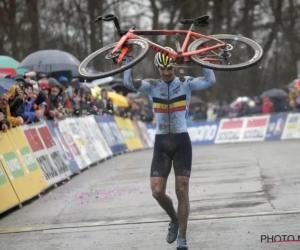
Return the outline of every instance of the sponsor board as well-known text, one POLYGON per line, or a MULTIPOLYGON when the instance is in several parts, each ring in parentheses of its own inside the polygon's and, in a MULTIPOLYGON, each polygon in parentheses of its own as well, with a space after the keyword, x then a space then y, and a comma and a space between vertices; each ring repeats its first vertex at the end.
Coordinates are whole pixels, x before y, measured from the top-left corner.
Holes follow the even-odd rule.
POLYGON ((34 126, 35 125, 30 126, 26 125, 22 127, 23 131, 34 155, 35 156, 38 163, 43 172, 46 179, 46 180, 50 186, 60 181, 61 181, 61 176, 60 176, 58 171, 54 164, 50 158, 46 149, 42 142, 42 141, 37 130, 34 126))
POLYGON ((69 160, 72 163, 74 160, 79 168, 80 169, 84 169, 87 165, 84 158, 79 149, 76 142, 74 137, 73 137, 68 125, 68 121, 67 120, 63 120, 58 123, 57 122, 58 127, 58 131, 60 136, 60 140, 62 144, 62 146, 67 155, 69 160))
POLYGON ((100 159, 104 159, 112 155, 112 152, 101 132, 96 121, 93 117, 89 116, 85 118, 84 119, 84 120, 87 126, 87 131, 89 131, 90 136, 92 140, 93 140, 98 153, 100 157, 100 159))
POLYGON ((68 162, 65 161, 62 154, 63 154, 58 148, 46 124, 47 123, 41 123, 39 124, 35 124, 35 126, 38 132, 44 147, 50 157, 50 159, 55 167, 58 171, 59 175, 64 179, 68 178, 72 174, 68 166, 68 162))
POLYGON ((219 121, 215 122, 207 122, 191 124, 188 128, 188 132, 192 143, 193 145, 212 144, 213 144, 218 131, 219 123, 219 121))
POLYGON ((243 129, 241 135, 240 141, 249 141, 247 142, 254 141, 264 141, 269 121, 269 115, 265 115, 267 116, 250 117, 244 118, 245 120, 244 128, 243 129))
POLYGON ((300 114, 298 113, 294 114, 288 114, 285 125, 283 133, 281 139, 293 139, 300 138, 300 114))
POLYGON ((132 150, 137 149, 143 148, 143 146, 142 142, 141 142, 137 132, 134 127, 132 121, 128 118, 123 118, 115 116, 114 118, 119 129, 123 137, 128 149, 132 150))
POLYGON ((274 115, 270 116, 269 122, 266 133, 265 139, 266 141, 273 140, 280 140, 284 129, 287 116, 287 114, 277 114, 279 115, 274 115))
POLYGON ((154 146, 155 141, 156 127, 156 125, 151 124, 147 124, 146 129, 147 127, 147 132, 148 136, 154 146))
POLYGON ((10 208, 20 203, 17 196, 10 181, 9 181, 3 166, 2 165, 1 160, 0 162, 0 192, 1 196, 0 209, 0 213, 5 211, 10 208))
POLYGON ((113 117, 111 116, 95 116, 95 119, 102 134, 104 139, 108 146, 114 154, 124 152, 126 151, 127 147, 125 143, 124 139, 113 117))
POLYGON ((53 139, 62 157, 62 158, 67 165, 73 174, 79 172, 79 168, 76 162, 71 154, 66 150, 65 149, 64 143, 62 141, 61 136, 58 129, 58 123, 56 123, 52 121, 48 120, 47 123, 48 128, 51 133, 53 139))
POLYGON ((221 119, 219 127, 218 132, 215 139, 215 143, 230 143, 239 142, 241 139, 244 125, 246 120, 242 118, 236 118, 232 119, 221 119))

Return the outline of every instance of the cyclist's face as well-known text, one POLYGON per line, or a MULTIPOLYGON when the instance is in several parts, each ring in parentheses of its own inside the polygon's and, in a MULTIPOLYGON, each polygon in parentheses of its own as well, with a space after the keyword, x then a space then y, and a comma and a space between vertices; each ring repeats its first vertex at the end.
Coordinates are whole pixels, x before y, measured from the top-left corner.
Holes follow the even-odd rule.
POLYGON ((174 67, 158 67, 159 72, 164 82, 171 82, 174 78, 175 76, 175 72, 174 67))

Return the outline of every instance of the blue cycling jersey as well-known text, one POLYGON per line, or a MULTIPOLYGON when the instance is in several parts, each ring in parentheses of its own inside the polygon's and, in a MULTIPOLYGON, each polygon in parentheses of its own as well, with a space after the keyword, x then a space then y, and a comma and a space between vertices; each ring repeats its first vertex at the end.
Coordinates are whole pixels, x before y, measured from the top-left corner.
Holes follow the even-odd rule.
MULTIPOLYGON (((211 86, 215 83, 215 76, 213 70, 209 69, 203 68, 204 73, 204 77, 196 77, 184 76, 185 80, 183 82, 176 76, 173 81, 169 83, 165 83, 162 79, 153 79, 137 80, 132 78, 132 67, 124 72, 124 83, 127 88, 135 90, 139 92, 143 92, 148 94, 150 101, 156 120, 156 134, 180 133, 187 132, 187 120, 191 94, 192 90, 199 90, 207 88, 211 86)), ((129 62, 134 58, 130 57, 126 57, 126 62, 129 62)))

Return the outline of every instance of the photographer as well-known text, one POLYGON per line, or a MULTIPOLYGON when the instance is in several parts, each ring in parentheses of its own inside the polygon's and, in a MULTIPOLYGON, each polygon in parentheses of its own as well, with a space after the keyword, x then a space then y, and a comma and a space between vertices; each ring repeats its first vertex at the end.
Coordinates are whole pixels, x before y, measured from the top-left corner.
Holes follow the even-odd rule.
POLYGON ((8 132, 7 131, 11 126, 9 122, 6 118, 6 107, 8 104, 8 95, 6 94, 2 94, 0 97, 0 131, 4 132, 8 132))

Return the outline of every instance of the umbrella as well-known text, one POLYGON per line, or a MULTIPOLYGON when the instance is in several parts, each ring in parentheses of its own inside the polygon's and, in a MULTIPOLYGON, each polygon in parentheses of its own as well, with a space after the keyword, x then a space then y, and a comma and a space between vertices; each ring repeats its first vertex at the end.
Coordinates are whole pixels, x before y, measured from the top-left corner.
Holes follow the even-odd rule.
POLYGON ((111 100, 112 99, 113 104, 119 107, 128 107, 129 105, 128 101, 127 100, 124 96, 114 92, 108 91, 107 94, 108 92, 108 96, 111 100))
POLYGON ((20 75, 25 74, 23 73, 30 71, 28 69, 24 68, 16 68, 15 70, 18 75, 20 75))
POLYGON ((287 98, 288 96, 288 95, 284 90, 280 89, 271 89, 269 90, 268 90, 262 93, 261 98, 265 97, 274 98, 287 98))
MULTIPOLYGON (((127 107, 130 105, 125 97, 125 96, 119 94, 112 91, 107 91, 108 95, 108 96, 112 101, 114 105, 121 107, 127 107)), ((92 96, 97 98, 101 99, 101 88, 97 86, 95 87, 90 89, 91 91, 92 96)))
POLYGON ((15 83, 15 81, 11 79, 7 78, 1 78, 0 81, 0 94, 2 95, 3 93, 7 93, 15 83))
POLYGON ((6 73, 12 76, 15 76, 17 73, 15 69, 13 68, 0 68, 0 72, 2 73, 6 73))
POLYGON ((246 103, 252 100, 250 99, 252 98, 250 98, 246 96, 242 97, 239 97, 229 105, 230 107, 234 109, 235 108, 240 108, 242 103, 246 103))
POLYGON ((78 67, 80 64, 79 60, 72 55, 64 51, 56 50, 42 50, 33 53, 29 55, 20 63, 19 67, 25 68, 29 70, 36 71, 44 72, 45 73, 49 73, 59 71, 72 71, 72 77, 78 77, 78 67))
POLYGON ((14 59, 13 58, 8 56, 2 56, 4 55, 0 56, 0 68, 17 68, 19 66, 19 62, 14 59))
POLYGON ((10 79, 11 78, 10 74, 4 73, 5 72, 0 72, 0 78, 9 78, 10 79))

